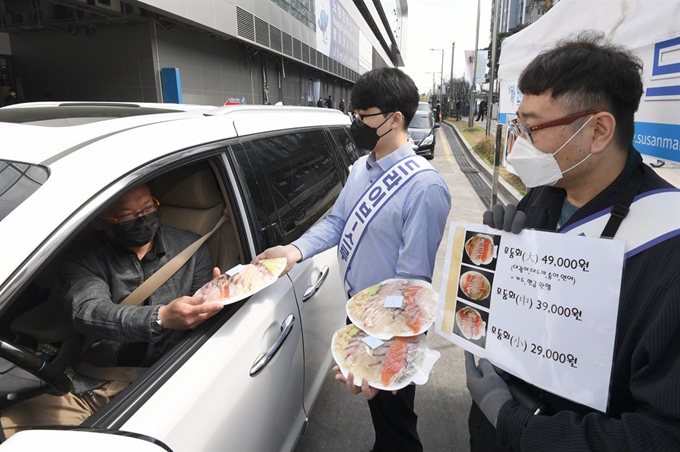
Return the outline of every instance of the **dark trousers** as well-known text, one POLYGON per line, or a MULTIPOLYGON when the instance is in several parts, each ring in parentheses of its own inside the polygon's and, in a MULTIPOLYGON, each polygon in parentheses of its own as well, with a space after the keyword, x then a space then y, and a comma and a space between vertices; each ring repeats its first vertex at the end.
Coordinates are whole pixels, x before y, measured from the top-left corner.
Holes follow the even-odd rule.
POLYGON ((418 417, 414 411, 414 404, 416 385, 408 385, 393 395, 391 391, 379 391, 375 398, 368 402, 376 437, 372 452, 422 452, 423 448, 416 427, 418 417))

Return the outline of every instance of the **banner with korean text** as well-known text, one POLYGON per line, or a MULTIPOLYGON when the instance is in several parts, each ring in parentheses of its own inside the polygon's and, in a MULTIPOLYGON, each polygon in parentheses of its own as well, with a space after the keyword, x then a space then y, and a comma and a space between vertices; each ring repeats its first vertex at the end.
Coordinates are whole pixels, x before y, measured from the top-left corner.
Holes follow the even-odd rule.
POLYGON ((546 391, 605 412, 607 407, 624 256, 625 242, 528 230, 514 235, 482 225, 452 222, 450 227, 437 318, 434 326, 437 333, 476 355, 490 360, 494 365, 546 391))

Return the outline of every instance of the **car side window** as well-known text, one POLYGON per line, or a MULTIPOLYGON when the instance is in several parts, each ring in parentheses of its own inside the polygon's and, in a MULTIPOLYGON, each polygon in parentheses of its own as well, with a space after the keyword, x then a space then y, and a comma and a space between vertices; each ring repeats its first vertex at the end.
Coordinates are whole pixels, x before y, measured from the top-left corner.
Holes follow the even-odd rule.
POLYGON ((236 156, 240 163, 247 160, 253 171, 243 171, 250 193, 256 192, 261 196, 253 196, 253 202, 258 213, 258 220, 267 222, 266 227, 272 229, 271 233, 266 235, 266 246, 289 243, 298 238, 328 211, 332 207, 342 188, 342 179, 340 170, 335 162, 330 144, 321 130, 300 132, 269 137, 244 143, 244 156, 237 152, 236 156), (265 180, 257 180, 258 176, 265 180))
POLYGON ((340 151, 341 155, 343 161, 347 167, 351 166, 362 154, 356 147, 350 136, 347 127, 338 127, 329 129, 340 151))

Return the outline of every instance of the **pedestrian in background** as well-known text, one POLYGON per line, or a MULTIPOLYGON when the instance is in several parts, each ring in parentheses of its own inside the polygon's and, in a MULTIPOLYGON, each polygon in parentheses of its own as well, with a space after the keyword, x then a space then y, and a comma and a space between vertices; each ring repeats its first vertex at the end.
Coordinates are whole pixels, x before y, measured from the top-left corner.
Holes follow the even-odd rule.
POLYGON ((345 113, 345 103, 344 98, 340 100, 339 106, 339 110, 345 113))
POLYGON ((329 95, 325 102, 325 106, 328 108, 332 109, 334 108, 334 104, 331 95, 329 95))
POLYGON ((4 99, 4 105, 8 106, 11 105, 17 104, 23 102, 19 99, 17 91, 15 88, 11 88, 8 94, 4 99))
POLYGON ((323 102, 322 98, 319 98, 318 102, 317 100, 317 107, 322 108, 324 107, 324 100, 323 102))
MULTIPOLYGON (((523 227, 560 232, 574 224, 586 229, 591 220, 605 215, 610 218, 605 228, 592 226, 588 236, 620 239, 628 243, 620 294, 607 412, 601 412, 539 389, 507 373, 501 377, 487 359, 475 364, 473 356, 466 351, 467 385, 474 401, 469 416, 471 452, 529 451, 680 451, 680 234, 680 218, 676 210, 657 208, 635 216, 637 202, 674 192, 674 188, 643 163, 640 153, 632 146, 634 135, 634 116, 643 93, 642 62, 627 50, 606 42, 603 36, 590 31, 538 55, 522 73, 517 84, 523 95, 515 121, 508 125, 515 141, 508 161, 528 188, 532 188, 519 204, 505 209, 499 205, 484 214, 484 224, 517 232, 523 227), (625 214, 610 215, 612 208, 625 214)), ((556 380, 570 378, 566 373, 555 375, 556 380)), ((597 299, 573 301, 598 304, 597 299)), ((663 206, 668 201, 655 201, 663 206)))
POLYGON ((488 100, 484 99, 480 102, 479 106, 478 117, 477 115, 476 121, 482 121, 485 119, 487 110, 487 101, 488 100))

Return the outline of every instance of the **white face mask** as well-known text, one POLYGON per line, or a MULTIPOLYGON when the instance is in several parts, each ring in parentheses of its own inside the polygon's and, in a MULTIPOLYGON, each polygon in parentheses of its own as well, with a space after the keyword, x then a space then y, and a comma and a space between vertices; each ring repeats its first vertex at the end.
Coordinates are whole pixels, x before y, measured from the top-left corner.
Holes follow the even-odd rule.
POLYGON ((564 174, 580 165, 593 154, 589 154, 579 162, 564 171, 561 170, 557 161, 554 156, 564 148, 590 121, 595 116, 592 116, 557 150, 553 153, 545 153, 539 150, 535 147, 526 139, 520 136, 516 136, 511 152, 506 159, 510 163, 517 173, 526 187, 531 188, 541 186, 551 186, 561 179, 564 174))

